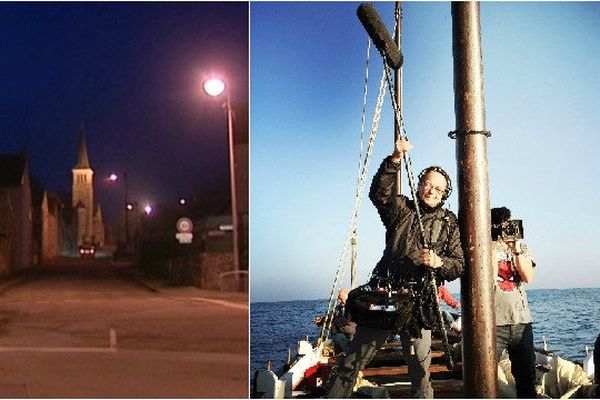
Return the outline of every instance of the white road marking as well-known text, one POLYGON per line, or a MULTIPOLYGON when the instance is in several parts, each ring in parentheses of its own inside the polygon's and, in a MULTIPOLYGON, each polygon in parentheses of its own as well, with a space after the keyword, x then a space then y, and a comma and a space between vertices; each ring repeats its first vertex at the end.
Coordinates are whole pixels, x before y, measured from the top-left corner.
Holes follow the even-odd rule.
POLYGON ((116 332, 114 328, 111 328, 110 331, 110 344, 109 348, 112 349, 116 350, 117 346, 117 343, 116 332))
POLYGON ((117 352, 117 343, 116 330, 112 327, 109 332, 109 348, 103 347, 26 347, 12 346, 0 347, 0 352, 53 352, 76 353, 113 353, 117 352))
POLYGON ((195 297, 190 299, 197 301, 203 301, 221 305, 227 307, 235 308, 243 310, 248 310, 248 307, 249 308, 247 304, 242 304, 230 302, 222 300, 211 299, 207 298, 195 297))

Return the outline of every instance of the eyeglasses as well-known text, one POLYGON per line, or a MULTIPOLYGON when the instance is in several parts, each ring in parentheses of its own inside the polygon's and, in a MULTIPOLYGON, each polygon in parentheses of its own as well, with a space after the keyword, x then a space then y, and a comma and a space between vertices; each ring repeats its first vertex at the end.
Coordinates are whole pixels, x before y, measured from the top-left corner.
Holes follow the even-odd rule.
POLYGON ((422 183, 422 185, 424 190, 431 190, 437 194, 441 196, 444 194, 445 194, 446 190, 445 188, 443 189, 439 187, 433 186, 432 182, 426 181, 422 183))

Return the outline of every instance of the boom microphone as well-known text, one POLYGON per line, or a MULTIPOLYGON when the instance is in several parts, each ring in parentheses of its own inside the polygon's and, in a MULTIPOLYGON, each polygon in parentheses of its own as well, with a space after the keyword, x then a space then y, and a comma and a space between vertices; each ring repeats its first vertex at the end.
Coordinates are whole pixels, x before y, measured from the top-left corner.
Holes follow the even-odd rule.
POLYGON ((402 66, 403 62, 403 57, 398 47, 390 35, 377 12, 373 6, 369 4, 363 3, 357 8, 357 15, 363 26, 379 51, 386 60, 389 66, 396 70, 402 66))

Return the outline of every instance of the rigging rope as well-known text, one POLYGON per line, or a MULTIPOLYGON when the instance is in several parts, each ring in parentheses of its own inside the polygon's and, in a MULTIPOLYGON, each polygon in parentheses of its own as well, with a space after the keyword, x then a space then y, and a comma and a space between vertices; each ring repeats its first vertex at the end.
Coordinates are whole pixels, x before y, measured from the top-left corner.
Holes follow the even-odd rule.
MULTIPOLYGON (((355 233, 366 180, 369 164, 374 147, 375 138, 377 132, 386 91, 386 85, 384 77, 382 76, 379 93, 378 97, 371 129, 367 146, 367 150, 361 168, 355 201, 350 224, 339 261, 337 270, 328 304, 325 323, 321 326, 326 328, 328 337, 332 322, 337 300, 336 292, 338 291, 345 272, 344 266, 347 261, 349 250, 354 233, 355 233)), ((320 338, 324 337, 322 328, 320 338)))
MULTIPOLYGON (((414 182, 414 178, 412 172, 411 160, 407 152, 403 152, 403 160, 405 164, 405 168, 407 173, 408 182, 411 190, 411 194, 414 202, 418 222, 421 241, 424 247, 429 248, 429 245, 426 240, 420 208, 418 202, 417 191, 414 182)), ((399 135, 401 139, 407 139, 406 132, 404 127, 403 120, 399 106, 391 89, 390 92, 395 120, 400 130, 399 135)), ((384 60, 384 68, 385 74, 388 84, 388 86, 392 88, 392 80, 389 65, 384 60)))
POLYGON ((355 234, 365 184, 368 171, 368 167, 374 147, 374 143, 380 120, 386 89, 385 75, 382 75, 374 115, 367 145, 367 149, 363 160, 361 164, 357 184, 357 190, 355 198, 355 204, 352 212, 350 225, 346 237, 331 291, 325 316, 325 320, 321 327, 319 338, 320 341, 329 337, 329 333, 333 320, 333 316, 337 301, 336 291, 338 290, 344 275, 345 270, 344 265, 347 259, 352 240, 355 234))

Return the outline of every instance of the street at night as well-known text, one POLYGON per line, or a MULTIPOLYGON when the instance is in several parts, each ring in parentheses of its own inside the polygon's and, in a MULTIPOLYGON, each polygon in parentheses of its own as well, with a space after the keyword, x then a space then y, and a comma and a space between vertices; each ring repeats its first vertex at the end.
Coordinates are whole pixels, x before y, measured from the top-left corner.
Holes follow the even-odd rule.
POLYGON ((83 260, 75 259, 59 259, 52 265, 11 281, 5 281, 0 288, 0 349, 2 360, 0 364, 0 397, 119 397, 123 398, 146 397, 248 397, 248 306, 247 293, 215 292, 203 291, 191 286, 176 286, 164 281, 147 278, 127 263, 117 263, 104 259, 83 260))
POLYGON ((248 2, 177 3, 0 3, 0 48, 4 57, 0 73, 0 202, 0 398, 248 398, 249 159, 248 2))

